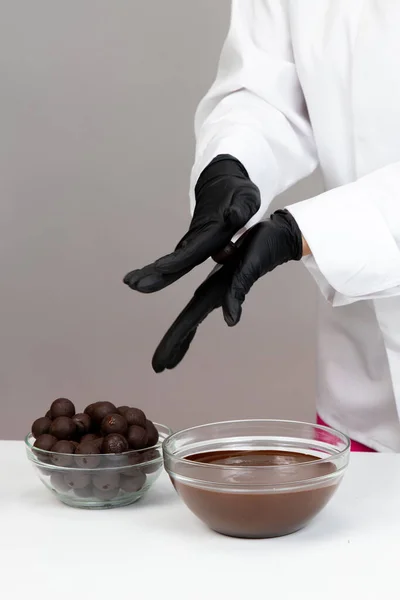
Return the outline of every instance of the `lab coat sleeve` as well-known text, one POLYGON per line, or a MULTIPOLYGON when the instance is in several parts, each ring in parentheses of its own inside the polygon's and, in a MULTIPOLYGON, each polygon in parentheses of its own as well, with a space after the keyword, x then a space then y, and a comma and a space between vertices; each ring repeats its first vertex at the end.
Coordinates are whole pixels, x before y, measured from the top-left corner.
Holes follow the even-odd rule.
POLYGON ((343 305, 365 299, 376 299, 393 296, 400 296, 400 161, 386 166, 371 173, 350 184, 329 191, 295 205, 287 207, 296 220, 313 254, 303 260, 316 280, 325 296, 334 305, 343 305))
POLYGON ((201 172, 217 154, 232 154, 246 167, 251 179, 260 189, 262 204, 256 216, 248 224, 248 228, 263 217, 274 197, 314 171, 317 165, 317 155, 303 95, 295 67, 291 43, 287 0, 232 0, 231 20, 229 32, 223 48, 216 80, 198 107, 195 120, 196 146, 196 156, 191 178, 191 208, 193 212, 195 202, 194 187, 201 172))

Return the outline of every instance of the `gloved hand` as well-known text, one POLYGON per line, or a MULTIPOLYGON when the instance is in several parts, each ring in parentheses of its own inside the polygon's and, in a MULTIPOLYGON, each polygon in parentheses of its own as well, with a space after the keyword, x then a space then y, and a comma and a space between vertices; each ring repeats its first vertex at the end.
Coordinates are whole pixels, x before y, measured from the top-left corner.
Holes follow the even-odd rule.
POLYGON ((223 266, 217 266, 210 275, 196 291, 192 299, 168 330, 157 348, 152 361, 153 368, 157 373, 176 367, 185 355, 202 321, 216 308, 222 307, 225 320, 230 327, 236 325, 241 318, 242 306, 246 296, 254 283, 262 276, 288 261, 302 259, 302 236, 296 221, 287 210, 281 210, 274 213, 268 221, 259 223, 243 235, 237 245, 237 250, 223 266))
POLYGON ((140 269, 130 272, 125 276, 124 281, 130 288, 145 293, 150 293, 158 291, 173 283, 210 257, 214 257, 216 261, 225 260, 234 246, 231 241, 235 234, 247 224, 260 208, 261 203, 259 189, 249 178, 245 168, 238 160, 229 155, 219 155, 206 167, 200 176, 195 188, 196 203, 193 217, 188 231, 178 244, 175 251, 140 269))

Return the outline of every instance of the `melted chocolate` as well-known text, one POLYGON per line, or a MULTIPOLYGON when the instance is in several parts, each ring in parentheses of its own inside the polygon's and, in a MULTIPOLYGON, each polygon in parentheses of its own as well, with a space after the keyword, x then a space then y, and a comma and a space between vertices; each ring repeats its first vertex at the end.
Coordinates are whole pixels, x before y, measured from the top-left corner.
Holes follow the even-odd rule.
POLYGON ((239 475, 237 481, 242 480, 240 473, 247 469, 245 480, 249 487, 258 483, 271 486, 268 491, 261 489, 258 493, 253 490, 247 492, 237 484, 236 491, 225 489, 203 489, 174 479, 174 486, 184 501, 194 514, 214 530, 223 534, 236 537, 259 538, 280 536, 291 533, 301 528, 323 508, 332 496, 340 480, 308 482, 313 486, 290 490, 284 485, 291 486, 294 482, 311 480, 336 472, 334 463, 323 461, 315 456, 295 452, 274 450, 228 450, 226 451, 214 451, 186 456, 185 459, 197 463, 197 469, 203 465, 221 465, 229 468, 213 469, 212 480, 216 485, 225 483, 227 487, 235 487, 235 473, 239 475), (267 467, 275 467, 270 469, 262 469, 254 476, 255 467, 267 467))

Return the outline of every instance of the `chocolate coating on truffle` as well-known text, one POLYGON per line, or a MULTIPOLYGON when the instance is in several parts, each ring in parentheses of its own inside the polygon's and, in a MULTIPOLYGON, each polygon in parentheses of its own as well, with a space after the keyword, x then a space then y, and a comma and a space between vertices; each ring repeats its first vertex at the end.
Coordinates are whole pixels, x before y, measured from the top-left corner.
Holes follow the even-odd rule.
POLYGON ((108 454, 113 454, 111 453, 119 454, 123 452, 126 452, 129 448, 127 440, 122 435, 118 434, 111 434, 107 436, 103 439, 102 449, 103 453, 108 454))
POLYGON ((98 437, 96 434, 90 433, 88 434, 84 434, 86 435, 82 436, 80 443, 82 443, 88 441, 94 441, 98 439, 98 437))
POLYGON ((129 427, 135 425, 146 428, 146 418, 145 413, 141 410, 137 408, 130 408, 125 412, 124 416, 127 421, 129 427))
POLYGON ((50 434, 55 436, 60 440, 70 440, 75 436, 76 432, 76 426, 72 419, 68 417, 62 416, 56 418, 51 424, 49 431, 50 434))
POLYGON ((124 406, 126 405, 118 407, 117 408, 117 413, 118 411, 121 415, 125 415, 124 414, 129 408, 129 406, 124 406))
POLYGON ((157 429, 153 423, 153 422, 147 419, 146 422, 146 428, 148 435, 148 444, 146 444, 150 447, 153 446, 157 444, 159 440, 159 434, 157 429))
POLYGON ((74 448, 74 453, 79 445, 79 443, 77 441, 73 440, 71 440, 70 443, 72 444, 74 448))
POLYGON ((90 418, 93 419, 93 415, 96 404, 100 404, 98 403, 94 403, 90 404, 85 408, 84 413, 85 414, 89 415, 90 418))
POLYGON ((77 470, 72 470, 72 468, 69 472, 64 475, 64 480, 69 489, 81 489, 85 488, 90 485, 90 474, 77 470))
POLYGON ((108 402, 101 402, 96 404, 93 413, 92 418, 95 424, 99 426, 104 418, 109 415, 117 413, 117 409, 112 403, 108 402))
POLYGON ((52 411, 48 410, 45 415, 45 417, 50 419, 50 420, 52 419, 51 414, 51 412, 52 411))
POLYGON ((107 472, 106 470, 101 472, 97 473, 92 476, 92 482, 94 487, 100 490, 113 490, 119 487, 120 475, 112 471, 107 472))
POLYGON ((78 413, 71 417, 76 426, 77 434, 79 437, 83 436, 89 432, 91 428, 91 419, 89 415, 85 413, 78 413))
POLYGON ((50 408, 50 411, 52 419, 55 419, 62 416, 71 418, 75 413, 75 407, 73 403, 69 399, 63 398, 59 398, 53 402, 50 408))
POLYGON ((88 498, 93 497, 93 490, 91 484, 86 487, 81 489, 77 488, 74 489, 74 493, 76 497, 83 498, 88 498))
POLYGON ((103 446, 104 437, 100 436, 94 440, 94 444, 98 447, 99 451, 102 452, 102 444, 103 446))
POLYGON ((93 469, 98 467, 101 461, 100 451, 94 440, 80 443, 78 447, 75 452, 75 461, 78 466, 82 468, 93 469))
POLYGON ((64 474, 57 472, 51 473, 50 482, 51 485, 57 492, 64 493, 68 492, 70 488, 69 487, 65 482, 64 478, 64 474))
POLYGON ((140 452, 135 452, 131 451, 127 453, 128 459, 128 464, 132 466, 136 466, 142 464, 144 461, 144 453, 140 452))
POLYGON ((125 451, 124 453, 114 454, 115 453, 109 454, 103 454, 103 463, 105 467, 120 468, 129 466, 128 454, 125 451))
POLYGON ((147 430, 138 426, 134 425, 128 428, 127 439, 130 449, 138 450, 146 447, 148 443, 148 435, 147 430))
POLYGON ((101 431, 104 435, 108 435, 114 433, 118 433, 122 435, 125 435, 128 429, 128 424, 126 420, 120 413, 115 413, 105 416, 101 423, 101 431))
POLYGON ((43 434, 37 438, 34 444, 34 447, 38 448, 38 449, 46 451, 50 451, 57 441, 58 441, 56 437, 52 435, 48 434, 43 434))
POLYGON ((120 479, 120 488, 124 491, 130 493, 137 492, 142 489, 146 482, 146 478, 145 474, 139 471, 133 476, 128 476, 122 475, 120 479))
POLYGON ((64 440, 56 442, 52 448, 52 452, 57 453, 51 456, 51 460, 53 464, 62 467, 68 467, 72 465, 74 461, 73 455, 75 451, 74 445, 70 441, 64 440))
POLYGON ((98 499, 106 501, 111 500, 117 496, 119 492, 119 488, 118 488, 111 490, 101 490, 94 487, 93 488, 93 492, 94 494, 98 499))
POLYGON ((120 472, 127 476, 135 476, 142 468, 143 458, 143 454, 144 453, 140 452, 131 451, 126 454, 128 461, 127 466, 120 472))
POLYGON ((45 434, 49 433, 49 431, 51 424, 51 419, 50 419, 46 417, 40 417, 33 422, 31 429, 32 433, 35 438, 37 438, 42 435, 45 434))
POLYGON ((153 448, 143 453, 143 461, 149 461, 148 464, 141 465, 141 470, 146 474, 150 474, 158 471, 162 465, 162 458, 161 453, 157 448, 153 448))

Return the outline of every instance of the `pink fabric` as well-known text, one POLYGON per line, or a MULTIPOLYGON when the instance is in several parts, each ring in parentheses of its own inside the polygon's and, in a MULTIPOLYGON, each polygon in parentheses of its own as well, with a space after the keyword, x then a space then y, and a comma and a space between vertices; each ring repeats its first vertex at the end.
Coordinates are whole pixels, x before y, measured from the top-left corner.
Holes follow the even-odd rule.
MULTIPOLYGON (((351 440, 351 451, 354 452, 374 452, 376 451, 358 442, 351 440)), ((317 415, 317 424, 320 425, 328 427, 330 426, 326 423, 317 415)))

